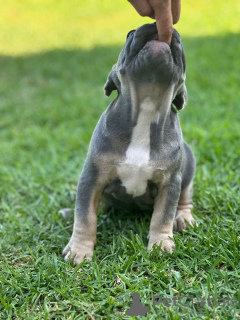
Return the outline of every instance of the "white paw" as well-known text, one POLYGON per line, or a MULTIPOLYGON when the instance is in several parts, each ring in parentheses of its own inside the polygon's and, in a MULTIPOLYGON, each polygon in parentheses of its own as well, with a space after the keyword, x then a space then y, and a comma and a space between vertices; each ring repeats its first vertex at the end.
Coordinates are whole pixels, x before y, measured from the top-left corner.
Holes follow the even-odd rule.
POLYGON ((69 208, 64 208, 58 211, 58 213, 62 215, 64 219, 68 219, 70 214, 73 212, 73 209, 69 208))
POLYGON ((186 230, 195 225, 197 225, 197 223, 193 217, 190 210, 178 210, 177 213, 174 223, 173 228, 174 231, 183 232, 181 231, 186 230))
MULTIPOLYGON (((150 236, 148 245, 148 249, 151 250, 152 250, 154 244, 161 246, 162 251, 166 252, 167 253, 172 253, 175 248, 175 244, 174 243, 169 237, 173 238, 173 235, 168 235, 160 234, 157 236, 152 237, 150 236)), ((160 254, 161 256, 161 253, 160 254)))
POLYGON ((94 247, 94 243, 90 241, 84 241, 80 243, 76 240, 70 239, 69 243, 68 244, 64 249, 62 255, 63 256, 65 261, 72 260, 73 264, 76 265, 81 263, 84 259, 89 260, 91 260, 93 255, 94 247))

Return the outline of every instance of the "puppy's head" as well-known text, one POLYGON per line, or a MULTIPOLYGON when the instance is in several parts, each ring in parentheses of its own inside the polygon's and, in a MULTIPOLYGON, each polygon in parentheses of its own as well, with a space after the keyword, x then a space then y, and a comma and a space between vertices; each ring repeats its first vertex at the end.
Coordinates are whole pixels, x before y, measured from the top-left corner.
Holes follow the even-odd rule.
POLYGON ((118 62, 114 65, 112 70, 104 87, 106 96, 109 96, 113 90, 118 90, 119 93, 124 92, 124 90, 130 83, 141 84, 153 85, 159 88, 159 90, 164 91, 170 86, 174 86, 172 101, 179 111, 186 105, 187 99, 187 93, 185 85, 185 70, 186 68, 184 52, 179 33, 175 30, 174 30, 170 47, 164 42, 157 41, 158 35, 155 22, 154 24, 147 24, 142 26, 136 30, 129 32, 126 42, 119 56, 118 62))

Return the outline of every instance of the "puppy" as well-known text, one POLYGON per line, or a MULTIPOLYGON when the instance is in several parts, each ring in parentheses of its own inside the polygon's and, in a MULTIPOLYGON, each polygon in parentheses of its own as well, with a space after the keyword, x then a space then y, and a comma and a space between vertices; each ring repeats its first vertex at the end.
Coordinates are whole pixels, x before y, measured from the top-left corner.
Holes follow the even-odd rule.
POLYGON ((101 198, 105 199, 106 207, 135 204, 141 209, 153 209, 150 225, 148 248, 152 248, 154 244, 161 245, 162 250, 171 253, 175 246, 173 240, 173 230, 180 231, 194 225, 194 219, 191 213, 192 205, 192 184, 195 168, 195 162, 193 154, 189 146, 184 142, 176 109, 180 110, 185 107, 187 100, 187 93, 185 85, 185 57, 179 33, 174 29, 170 48, 166 43, 158 41, 156 24, 147 24, 129 33, 125 44, 116 63, 108 77, 105 87, 105 93, 108 97, 113 90, 117 90, 118 96, 102 115, 94 131, 79 182, 77 191, 73 232, 70 240, 63 252, 66 261, 71 258, 74 264, 80 264, 85 258, 91 260, 96 241, 97 223, 97 211, 101 198))

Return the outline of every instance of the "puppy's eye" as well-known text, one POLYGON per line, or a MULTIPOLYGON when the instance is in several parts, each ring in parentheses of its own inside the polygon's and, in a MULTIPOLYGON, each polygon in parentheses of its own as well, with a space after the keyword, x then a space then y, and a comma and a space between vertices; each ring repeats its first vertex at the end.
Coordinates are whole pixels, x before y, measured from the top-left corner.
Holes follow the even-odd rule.
POLYGON ((131 30, 127 35, 126 39, 128 39, 135 31, 136 30, 131 30))

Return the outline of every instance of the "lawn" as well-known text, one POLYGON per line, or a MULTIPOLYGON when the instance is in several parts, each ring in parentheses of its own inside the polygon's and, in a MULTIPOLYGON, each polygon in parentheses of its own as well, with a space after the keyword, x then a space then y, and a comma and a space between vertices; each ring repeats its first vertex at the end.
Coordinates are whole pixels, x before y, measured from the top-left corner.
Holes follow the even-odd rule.
POLYGON ((61 252, 71 236, 73 215, 66 221, 59 215, 58 210, 65 207, 74 207, 76 188, 92 133, 99 117, 113 98, 104 97, 103 86, 110 69, 116 61, 128 31, 151 20, 138 16, 127 1, 88 1, 26 0, 20 1, 6 0, 0 3, 0 207, 0 319, 123 319, 132 302, 131 292, 138 292, 143 304, 149 307, 147 315, 135 319, 240 319, 240 160, 240 94, 239 87, 240 65, 240 6, 239 1, 204 0, 196 4, 189 0, 183 2, 181 21, 177 27, 182 36, 187 62, 187 85, 189 97, 188 106, 179 115, 185 140, 192 146, 197 160, 197 169, 194 184, 194 215, 200 225, 182 234, 174 233, 176 249, 172 255, 166 254, 159 257, 159 249, 149 253, 146 249, 150 215, 138 216, 132 212, 114 211, 106 214, 99 210, 97 244, 92 262, 85 261, 76 267, 62 261, 61 252), (166 298, 179 299, 184 296, 193 297, 194 303, 187 306, 160 303, 153 307, 153 300, 156 295, 166 298), (208 296, 222 302, 218 306, 197 304, 197 298, 204 301, 208 296))

